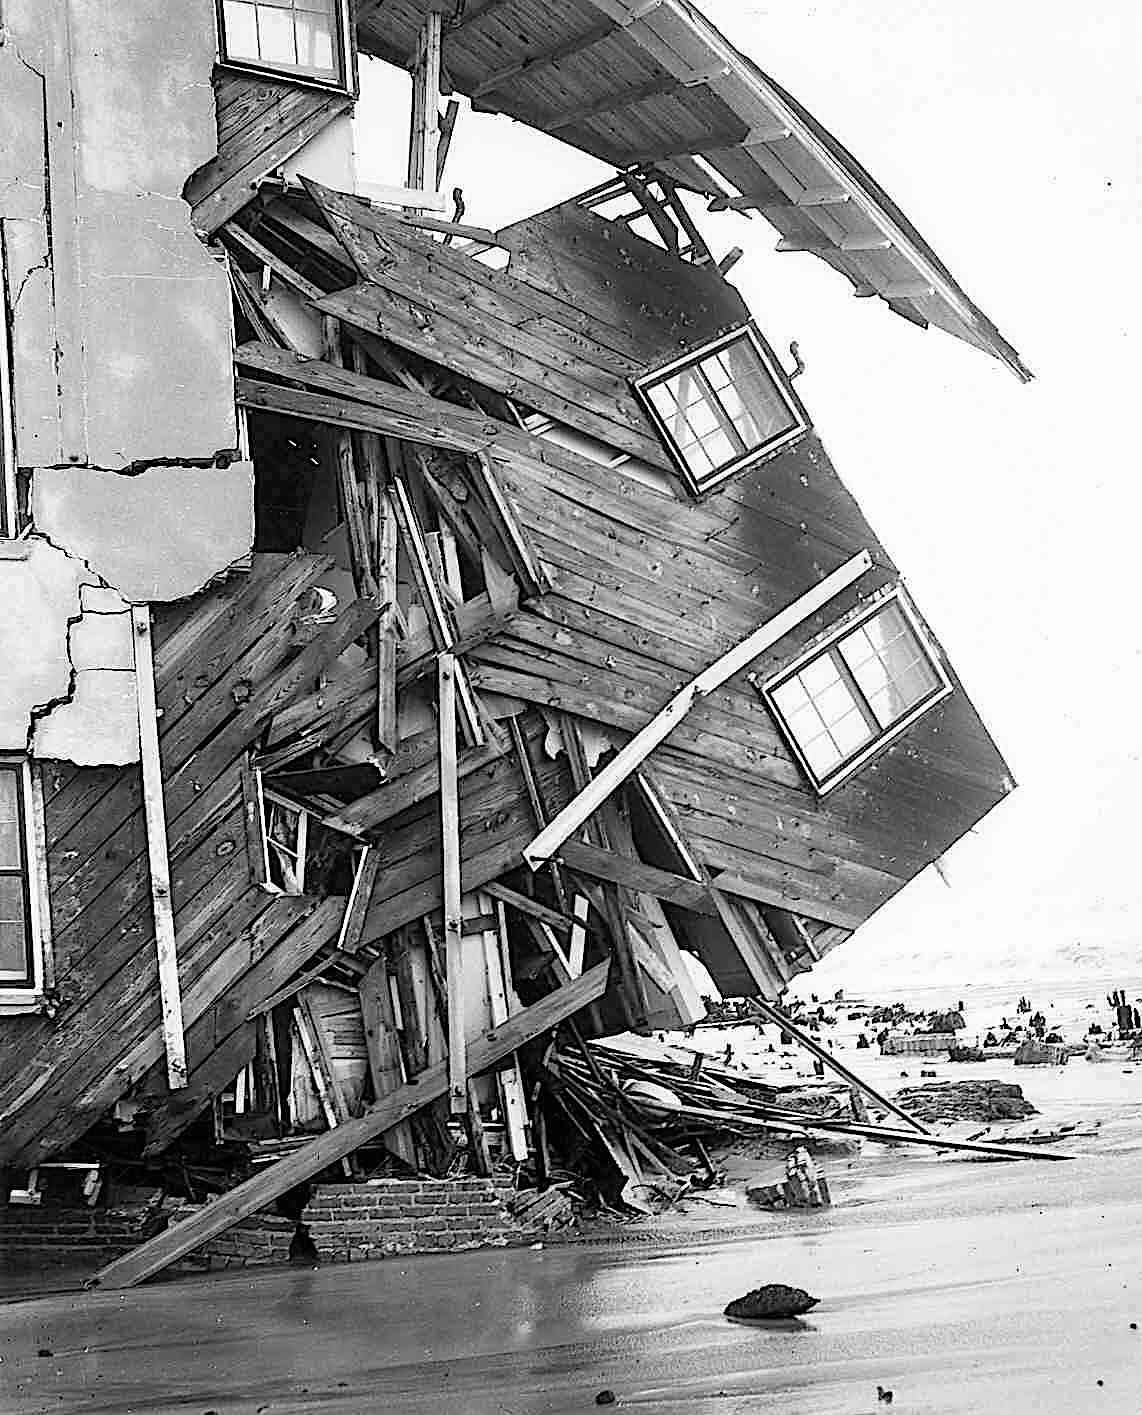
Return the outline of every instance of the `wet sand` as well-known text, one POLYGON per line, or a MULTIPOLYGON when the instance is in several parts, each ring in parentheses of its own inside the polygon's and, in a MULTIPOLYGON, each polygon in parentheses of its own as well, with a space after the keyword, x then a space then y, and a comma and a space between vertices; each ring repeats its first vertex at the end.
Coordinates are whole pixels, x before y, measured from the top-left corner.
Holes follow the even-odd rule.
MULTIPOLYGON (((718 1242, 567 1246, 464 1254, 306 1271, 285 1270, 171 1282, 123 1293, 56 1296, 0 1307, 0 1409, 9 1415, 54 1411, 270 1415, 391 1411, 440 1415, 549 1415, 593 1409, 596 1391, 612 1388, 621 1408, 675 1415, 758 1415, 777 1411, 833 1415, 881 1412, 876 1385, 894 1390, 893 1411, 1138 1415, 1142 1400, 1142 1298, 1138 1179, 1142 1169, 1142 1131, 1137 1100, 1124 1096, 1098 1136, 1071 1146, 1080 1156, 1067 1165, 892 1159, 895 1180, 877 1168, 847 1184, 846 1202, 831 1211, 766 1217, 763 1230, 718 1242), (729 1323, 720 1314, 725 1301, 766 1280, 804 1286, 823 1300, 804 1322, 771 1331, 729 1323)), ((1094 1084, 1064 1072, 1037 1075, 1043 1088, 1094 1084)))

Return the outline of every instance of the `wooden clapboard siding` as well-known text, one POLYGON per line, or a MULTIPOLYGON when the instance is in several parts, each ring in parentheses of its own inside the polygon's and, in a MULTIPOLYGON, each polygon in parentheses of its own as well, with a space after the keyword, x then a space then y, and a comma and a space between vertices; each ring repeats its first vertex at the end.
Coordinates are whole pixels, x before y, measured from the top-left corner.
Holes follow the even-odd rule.
MULTIPOLYGON (((156 617, 155 638, 172 891, 185 1019, 198 1057, 202 1038, 246 1012, 338 931, 341 904, 273 898, 252 885, 239 772, 245 749, 262 724, 257 713, 279 701, 286 706, 310 684, 282 671, 296 638, 296 601, 330 568, 328 558, 300 555, 258 557, 252 574, 207 592, 187 610, 156 617)), ((71 1142, 163 1055, 145 830, 142 822, 138 768, 71 772, 45 805, 58 996, 55 1016, 12 1019, 0 1033, 0 1164, 32 1163, 71 1142)), ((376 611, 360 604, 348 608, 307 652, 320 656, 368 627, 376 611)))
MULTIPOLYGON (((473 890, 519 864, 521 851, 536 831, 522 774, 513 756, 507 755, 473 771, 460 781, 461 849, 462 886, 465 891, 473 890)), ((434 796, 385 823, 376 847, 380 863, 362 942, 373 940, 441 906, 441 870, 439 802, 434 796)), ((525 737, 548 810, 554 812, 569 800, 574 791, 564 759, 549 760, 540 748, 546 727, 540 715, 532 713, 524 719, 525 737)))
POLYGON ((309 191, 364 278, 360 284, 324 298, 318 308, 430 360, 447 366, 608 444, 667 470, 671 461, 632 392, 631 378, 747 317, 739 296, 717 274, 682 265, 646 241, 571 204, 510 228, 503 243, 535 260, 535 248, 558 242, 582 277, 573 290, 560 289, 537 310, 535 295, 510 272, 490 271, 471 258, 358 201, 309 183, 309 191))
POLYGON ((499 231, 496 238, 512 252, 509 271, 522 281, 551 292, 583 310, 606 329, 623 328, 635 345, 632 375, 662 363, 749 318, 748 310, 735 288, 714 271, 681 261, 622 225, 607 221, 571 201, 499 231))
POLYGON ((259 78, 220 68, 214 80, 218 133, 218 153, 189 177, 183 195, 192 207, 192 220, 198 229, 213 233, 255 195, 258 182, 289 159, 337 117, 352 107, 352 97, 282 80, 259 78))

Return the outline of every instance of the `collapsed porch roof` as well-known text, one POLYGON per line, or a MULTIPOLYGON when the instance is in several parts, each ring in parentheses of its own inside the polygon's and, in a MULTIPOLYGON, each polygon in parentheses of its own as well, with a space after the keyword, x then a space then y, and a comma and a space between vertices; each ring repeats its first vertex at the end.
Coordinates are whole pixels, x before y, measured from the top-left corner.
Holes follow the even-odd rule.
POLYGON ((855 158, 792 97, 735 47, 687 0, 564 0, 558 7, 520 0, 362 0, 357 20, 361 51, 407 68, 414 62, 426 13, 446 9, 444 60, 449 79, 478 109, 506 114, 619 168, 654 168, 681 186, 709 197, 714 209, 757 210, 780 234, 779 250, 812 252, 849 279, 857 296, 880 296, 900 316, 926 327, 931 323, 995 356, 1026 382, 1032 376, 1019 354, 965 292, 905 215, 855 158))

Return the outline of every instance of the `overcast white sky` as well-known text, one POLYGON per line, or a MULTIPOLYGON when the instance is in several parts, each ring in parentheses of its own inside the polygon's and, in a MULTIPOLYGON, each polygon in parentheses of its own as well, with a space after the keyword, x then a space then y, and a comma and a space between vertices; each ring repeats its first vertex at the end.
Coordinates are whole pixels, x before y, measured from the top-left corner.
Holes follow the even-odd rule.
MULTIPOLYGON (((764 221, 726 214, 702 223, 714 250, 746 249, 733 277, 774 347, 797 339, 808 370, 797 386, 838 469, 899 565, 1021 785, 947 860, 949 889, 929 870, 833 956, 845 981, 911 957, 1028 957, 1033 968, 1079 944, 1142 963, 1142 641, 1137 573, 1142 543, 1139 444, 1140 348, 1139 8, 1133 0, 1098 0, 1086 7, 1057 0, 777 0, 772 5, 705 0, 703 8, 728 36, 807 106, 869 168, 1038 375, 1027 388, 995 360, 936 331, 916 331, 879 302, 853 300, 847 282, 810 256, 775 254, 776 234, 764 221)), ((464 188, 468 220, 494 228, 595 183, 605 168, 514 123, 463 113, 445 181, 464 188)), ((369 64, 357 127, 361 176, 377 181, 402 181, 405 112, 400 89, 369 64)))

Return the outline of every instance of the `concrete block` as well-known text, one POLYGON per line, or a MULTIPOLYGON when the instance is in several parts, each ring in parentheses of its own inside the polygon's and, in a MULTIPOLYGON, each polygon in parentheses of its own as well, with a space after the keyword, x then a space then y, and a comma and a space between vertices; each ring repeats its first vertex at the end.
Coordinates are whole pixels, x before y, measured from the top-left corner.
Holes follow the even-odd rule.
POLYGON ((250 550, 253 539, 253 468, 244 462, 224 467, 155 466, 134 477, 83 467, 39 468, 33 478, 34 520, 51 540, 87 562, 97 574, 132 602, 174 601, 191 594, 250 550))
POLYGON ((129 611, 130 606, 114 589, 92 584, 81 586, 80 593, 81 608, 85 614, 116 614, 129 611))
POLYGON ((92 669, 123 670, 134 671, 134 637, 130 613, 122 612, 117 614, 99 613, 84 613, 79 622, 72 625, 70 633, 70 657, 75 670, 92 669))
POLYGON ((68 652, 68 622, 79 615, 79 585, 92 577, 82 564, 40 538, 30 539, 28 559, 17 561, 0 560, 0 662, 3 666, 4 691, 0 696, 0 750, 25 751, 33 709, 67 696, 70 687, 72 667, 68 652))
POLYGON ((134 673, 115 670, 88 669, 76 672, 71 700, 58 706, 36 722, 33 740, 34 754, 39 757, 72 761, 79 765, 120 765, 138 761, 140 753, 134 673))

